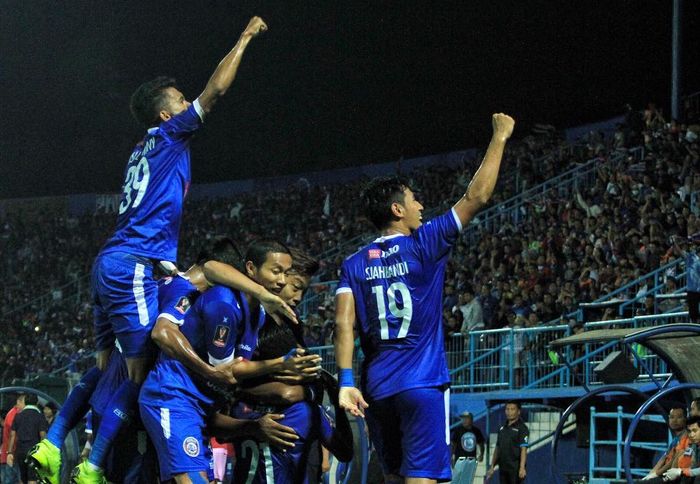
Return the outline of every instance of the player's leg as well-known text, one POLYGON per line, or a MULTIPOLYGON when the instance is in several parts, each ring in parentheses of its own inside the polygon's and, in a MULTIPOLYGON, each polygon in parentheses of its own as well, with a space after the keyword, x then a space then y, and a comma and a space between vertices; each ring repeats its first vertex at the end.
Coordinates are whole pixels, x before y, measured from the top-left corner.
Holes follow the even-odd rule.
POLYGON ((222 447, 213 447, 212 450, 213 470, 215 482, 219 484, 223 482, 226 469, 227 453, 226 449, 222 447))
POLYGON ((85 373, 78 384, 72 389, 48 431, 46 438, 39 442, 28 454, 29 464, 35 471, 42 481, 47 481, 51 484, 59 484, 60 477, 61 457, 60 450, 68 434, 86 415, 90 407, 89 401, 107 365, 108 360, 114 346, 115 338, 106 310, 101 301, 100 291, 103 267, 99 258, 95 260, 92 275, 92 292, 94 319, 94 329, 97 352, 97 359, 96 366, 85 373))
POLYGON ((437 388, 419 388, 402 392, 394 396, 395 400, 396 410, 400 417, 401 444, 403 451, 400 474, 405 477, 407 483, 413 484, 451 480, 449 424, 448 420, 449 402, 449 390, 444 390, 437 388))
POLYGON ((399 415, 394 405, 394 396, 383 399, 368 401, 369 406, 365 411, 366 421, 370 439, 377 453, 382 469, 386 483, 391 484, 401 483, 400 470, 403 453, 399 425, 399 415))
POLYGON ((186 483, 191 482, 199 484, 199 478, 205 483, 209 483, 207 472, 210 468, 211 454, 207 441, 202 433, 204 422, 203 411, 184 399, 170 400, 167 407, 145 402, 143 395, 139 406, 142 420, 156 452, 161 482, 173 479, 179 483, 186 483))
POLYGON ((149 261, 126 254, 108 254, 100 258, 104 276, 97 281, 101 291, 100 296, 111 323, 112 329, 121 347, 126 360, 129 377, 116 390, 106 406, 100 428, 96 434, 90 454, 86 462, 80 465, 73 482, 81 483, 102 482, 104 478, 102 468, 113 443, 120 430, 132 420, 138 411, 137 403, 139 390, 152 361, 155 351, 150 338, 150 332, 158 314, 157 284, 153 278, 153 268, 149 261))

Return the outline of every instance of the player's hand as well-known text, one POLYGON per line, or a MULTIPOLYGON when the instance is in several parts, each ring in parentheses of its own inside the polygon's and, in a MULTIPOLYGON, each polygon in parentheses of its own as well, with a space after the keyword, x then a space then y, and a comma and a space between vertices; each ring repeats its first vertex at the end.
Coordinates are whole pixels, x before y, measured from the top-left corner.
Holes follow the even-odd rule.
POLYGON ((258 427, 256 438, 259 440, 268 442, 283 449, 288 448, 293 448, 299 437, 292 428, 280 424, 276 421, 283 419, 285 415, 277 414, 266 414, 256 420, 258 427))
POLYGON ((283 324, 282 317, 286 318, 298 325, 298 321, 296 315, 292 309, 278 296, 273 294, 266 290, 261 292, 258 298, 266 313, 270 315, 278 324, 283 324))
POLYGON ((506 141, 512 134, 514 127, 515 121, 509 116, 505 114, 501 113, 495 113, 492 117, 493 132, 495 137, 496 137, 502 141, 506 141))
POLYGON ((518 474, 520 479, 525 479, 527 474, 526 469, 522 468, 520 468, 518 474))
POLYGON ((354 387, 341 387, 339 391, 339 403, 340 407, 349 412, 354 416, 364 417, 364 410, 369 406, 364 399, 360 390, 354 387))
POLYGON ((673 481, 679 479, 681 476, 682 472, 680 468, 671 468, 666 471, 663 475, 664 482, 665 481, 673 481))
POLYGON ((306 350, 302 348, 296 348, 285 355, 282 370, 290 371, 302 376, 318 376, 321 370, 321 356, 314 354, 307 354, 306 350))
POLYGON ((255 16, 249 22, 243 34, 244 36, 247 35, 254 37, 263 32, 267 30, 268 28, 265 22, 259 17, 255 16))
POLYGON ((233 385, 237 384, 237 380, 234 376, 233 371, 234 366, 240 363, 244 359, 240 357, 231 361, 219 364, 213 367, 211 374, 209 378, 215 383, 227 385, 233 385))
POLYGON ((7 454, 7 457, 6 462, 9 467, 13 467, 14 463, 14 455, 12 454, 7 454))

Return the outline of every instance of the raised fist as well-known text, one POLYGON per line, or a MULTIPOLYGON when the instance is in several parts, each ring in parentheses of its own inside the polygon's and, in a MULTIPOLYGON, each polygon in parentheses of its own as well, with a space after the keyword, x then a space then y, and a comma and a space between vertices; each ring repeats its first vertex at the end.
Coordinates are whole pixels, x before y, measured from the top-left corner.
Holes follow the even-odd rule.
POLYGON ((244 32, 244 35, 250 35, 254 37, 260 33, 266 31, 268 27, 264 21, 260 17, 254 16, 249 22, 244 32))

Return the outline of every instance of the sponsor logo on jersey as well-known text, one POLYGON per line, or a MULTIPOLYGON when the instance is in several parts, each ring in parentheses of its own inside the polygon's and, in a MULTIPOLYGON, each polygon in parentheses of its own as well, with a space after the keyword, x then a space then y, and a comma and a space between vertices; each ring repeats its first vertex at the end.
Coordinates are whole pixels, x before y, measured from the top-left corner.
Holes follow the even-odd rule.
POLYGON ((214 346, 221 347, 225 347, 230 331, 230 327, 223 325, 218 325, 215 330, 213 342, 214 346))
POLYGON ((383 252, 379 249, 370 249, 368 252, 368 256, 370 260, 375 259, 379 259, 381 256, 381 252, 383 252))
POLYGON ((198 440, 194 437, 190 436, 185 438, 183 442, 183 450, 188 456, 195 457, 199 455, 199 444, 198 440))
POLYGON ((175 307, 176 310, 182 314, 185 314, 190 307, 191 305, 189 298, 186 296, 182 296, 178 301, 175 307))
POLYGON ((249 345, 245 344, 240 344, 239 343, 238 348, 247 351, 252 351, 252 349, 249 345))

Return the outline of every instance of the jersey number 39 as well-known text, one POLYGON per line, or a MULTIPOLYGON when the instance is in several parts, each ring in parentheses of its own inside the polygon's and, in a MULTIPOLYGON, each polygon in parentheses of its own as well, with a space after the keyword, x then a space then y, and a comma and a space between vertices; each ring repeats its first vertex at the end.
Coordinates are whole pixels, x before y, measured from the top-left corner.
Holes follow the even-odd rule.
POLYGON ((378 312, 378 316, 380 323, 380 338, 384 340, 405 338, 408 333, 412 317, 413 311, 411 295, 409 290, 405 283, 401 282, 394 282, 387 289, 385 295, 383 286, 373 286, 372 291, 376 298, 378 312), (387 317, 385 297, 388 301, 388 309, 393 318, 399 321, 390 327, 387 317), (397 334, 390 335, 390 329, 395 330, 400 321, 400 325, 397 334), (397 303, 397 297, 398 295, 402 308, 397 303))
POLYGON ((144 197, 150 178, 150 170, 148 161, 145 156, 140 158, 138 163, 129 167, 123 187, 123 197, 119 207, 119 214, 121 215, 129 209, 138 207, 144 197))

